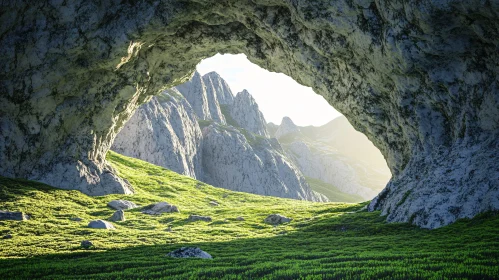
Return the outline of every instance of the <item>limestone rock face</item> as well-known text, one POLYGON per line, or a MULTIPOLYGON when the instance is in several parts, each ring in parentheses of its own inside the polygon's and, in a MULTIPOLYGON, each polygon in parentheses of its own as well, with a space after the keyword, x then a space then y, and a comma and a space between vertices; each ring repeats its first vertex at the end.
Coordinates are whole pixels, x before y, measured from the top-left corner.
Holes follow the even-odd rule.
POLYGON ((213 185, 232 190, 272 196, 317 201, 325 201, 325 198, 311 191, 299 169, 286 157, 278 142, 274 139, 259 138, 251 135, 244 136, 238 129, 231 127, 225 127, 217 124, 213 124, 203 129, 204 140, 203 151, 204 181, 213 185))
POLYGON ((278 139, 290 134, 296 133, 300 131, 299 127, 295 125, 293 121, 288 117, 284 117, 281 122, 281 123, 277 129, 274 134, 274 137, 278 139))
POLYGON ((206 88, 206 91, 209 92, 209 96, 216 96, 216 101, 221 105, 232 105, 234 97, 232 92, 226 81, 220 77, 220 75, 216 72, 210 72, 202 76, 202 78, 206 88))
POLYGON ((255 134, 265 137, 269 137, 266 127, 266 122, 264 117, 260 110, 259 111, 258 105, 254 99, 251 95, 247 90, 242 90, 244 91, 238 93, 234 99, 232 104, 230 107, 230 114, 240 127, 245 129, 255 134))
POLYGON ((138 107, 163 90, 185 82, 202 59, 218 53, 245 53, 251 61, 271 71, 287 74, 303 85, 309 86, 345 115, 355 128, 366 135, 383 153, 393 176, 386 189, 371 203, 370 210, 381 210, 390 222, 411 222, 424 227, 439 227, 465 217, 471 217, 483 211, 499 209, 499 141, 499 92, 497 82, 499 23, 499 5, 497 1, 460 0, 410 1, 361 0, 345 1, 268 0, 256 1, 169 0, 129 2, 83 1, 43 1, 6 1, 0 12, 0 93, 0 175, 32 179, 60 188, 80 190, 88 194, 133 193, 130 184, 118 177, 104 158, 116 135, 138 107))
POLYGON ((196 71, 191 79, 187 82, 177 86, 176 88, 187 100, 194 110, 195 114, 201 119, 206 120, 213 120, 225 124, 225 119, 222 113, 218 102, 218 98, 215 92, 215 88, 214 81, 207 79, 210 83, 208 88, 205 84, 203 77, 196 71))
MULTIPOLYGON (((112 149, 117 152, 128 156, 141 159, 160 166, 166 167, 178 173, 198 179, 202 178, 201 154, 202 134, 198 124, 197 116, 187 100, 174 89, 164 91, 164 92, 139 108, 117 136, 113 144, 112 149)), ((198 91, 190 90, 189 94, 196 95, 204 91, 198 87, 198 91)), ((192 85, 193 81, 186 83, 192 85)))

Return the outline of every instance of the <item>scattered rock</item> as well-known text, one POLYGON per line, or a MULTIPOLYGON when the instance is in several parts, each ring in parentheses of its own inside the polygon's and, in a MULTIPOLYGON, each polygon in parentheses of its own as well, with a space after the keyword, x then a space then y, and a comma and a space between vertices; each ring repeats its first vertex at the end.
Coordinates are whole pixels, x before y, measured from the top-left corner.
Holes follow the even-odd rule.
POLYGON ((104 229, 115 229, 114 225, 109 222, 102 220, 92 220, 88 225, 89 228, 104 229))
POLYGON ((0 210, 0 220, 17 220, 21 221, 30 219, 28 218, 30 217, 22 212, 13 212, 0 210))
POLYGON ((8 235, 3 236, 3 239, 11 239, 14 237, 10 234, 6 234, 8 235))
POLYGON ((173 230, 171 226, 167 226, 169 227, 165 230, 168 232, 173 232, 173 230))
POLYGON ((209 216, 192 215, 190 215, 188 219, 190 221, 200 221, 211 222, 212 220, 213 219, 209 216))
POLYGON ((237 219, 235 220, 240 221, 244 221, 245 219, 241 216, 239 216, 235 218, 237 219))
POLYGON ((272 214, 265 218, 264 222, 268 224, 278 225, 279 224, 290 222, 292 219, 281 215, 279 214, 272 214))
POLYGON ((210 201, 209 204, 213 206, 219 206, 219 203, 215 201, 210 201))
POLYGON ((164 202, 158 202, 158 203, 147 205, 149 206, 144 207, 142 213, 153 215, 159 215, 163 213, 179 212, 177 206, 169 204, 170 203, 164 202))
POLYGON ((125 212, 122 210, 117 210, 117 211, 113 213, 113 214, 109 219, 109 220, 117 222, 115 221, 123 221, 127 220, 125 218, 125 212))
POLYGON ((136 204, 130 201, 124 200, 114 200, 110 202, 106 205, 116 210, 126 210, 135 208, 139 207, 136 204))
POLYGON ((81 247, 87 249, 94 246, 92 242, 88 240, 84 240, 82 241, 81 242, 81 247))
POLYGON ((228 193, 224 193, 222 196, 222 198, 226 198, 230 195, 228 193))
POLYGON ((68 218, 72 221, 74 221, 79 222, 83 220, 82 218, 76 217, 75 217, 68 218))
POLYGON ((212 259, 212 256, 206 252, 197 247, 183 247, 181 248, 173 251, 167 254, 168 257, 179 258, 195 258, 212 259))

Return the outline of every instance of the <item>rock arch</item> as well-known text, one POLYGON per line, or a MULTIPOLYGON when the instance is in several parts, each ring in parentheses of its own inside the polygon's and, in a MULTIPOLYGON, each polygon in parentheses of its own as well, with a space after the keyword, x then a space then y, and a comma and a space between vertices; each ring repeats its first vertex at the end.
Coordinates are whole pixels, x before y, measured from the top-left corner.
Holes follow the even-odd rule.
POLYGON ((390 1, 351 0, 329 1, 272 0, 239 1, 235 0, 79 1, 48 0, 44 1, 12 1, 1 8, 0 54, 2 58, 0 74, 0 175, 38 180, 64 189, 76 189, 94 195, 116 192, 129 193, 133 191, 128 183, 119 178, 105 160, 105 156, 116 134, 138 106, 163 89, 185 81, 201 59, 219 52, 246 54, 251 61, 269 70, 283 73, 312 88, 346 116, 355 128, 365 134, 383 153, 394 176, 387 187, 369 206, 370 210, 381 210, 389 221, 408 222, 431 228, 442 226, 464 217, 471 217, 483 211, 499 209, 499 97, 498 88, 499 4, 495 1, 390 1))

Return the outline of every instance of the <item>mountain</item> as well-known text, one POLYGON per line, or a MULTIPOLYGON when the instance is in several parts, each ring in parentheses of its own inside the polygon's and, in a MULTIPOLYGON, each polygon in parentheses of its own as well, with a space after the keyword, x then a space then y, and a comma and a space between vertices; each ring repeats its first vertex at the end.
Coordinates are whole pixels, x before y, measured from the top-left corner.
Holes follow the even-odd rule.
POLYGON ((312 188, 325 194, 330 193, 329 198, 333 200, 338 196, 338 192, 349 195, 349 201, 358 201, 371 199, 383 189, 391 176, 390 172, 383 157, 377 148, 362 134, 356 131, 350 124, 345 117, 339 117, 320 127, 309 126, 303 127, 296 126, 290 118, 285 117, 277 128, 274 123, 269 125, 269 131, 276 131, 270 135, 278 139, 289 156, 296 164, 307 178, 312 188))
POLYGON ((227 84, 217 73, 211 72, 203 76, 196 72, 188 82, 163 92, 139 108, 115 139, 112 149, 124 155, 141 159, 222 188, 265 195, 315 201, 327 201, 326 197, 311 190, 305 178, 293 160, 288 157, 276 139, 269 139, 265 119, 253 97, 245 90, 234 96, 227 84))

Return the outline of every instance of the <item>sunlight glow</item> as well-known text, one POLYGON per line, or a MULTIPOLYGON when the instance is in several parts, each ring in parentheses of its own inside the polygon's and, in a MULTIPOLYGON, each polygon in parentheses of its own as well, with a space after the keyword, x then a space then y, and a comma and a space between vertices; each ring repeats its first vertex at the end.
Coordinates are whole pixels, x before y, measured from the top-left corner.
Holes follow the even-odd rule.
POLYGON ((303 86, 299 84, 291 78, 281 73, 270 72, 250 62, 244 54, 231 55, 227 54, 224 55, 218 54, 210 58, 203 60, 197 67, 198 72, 202 75, 212 71, 217 72, 229 85, 234 95, 246 88, 255 99, 268 122, 272 122, 276 124, 280 124, 283 117, 288 115, 298 126, 305 126, 310 125, 319 126, 324 124, 341 115, 321 96, 313 92, 312 88, 303 86))

